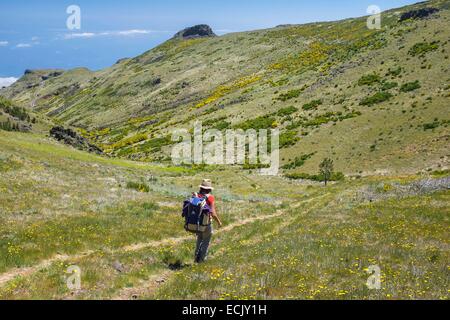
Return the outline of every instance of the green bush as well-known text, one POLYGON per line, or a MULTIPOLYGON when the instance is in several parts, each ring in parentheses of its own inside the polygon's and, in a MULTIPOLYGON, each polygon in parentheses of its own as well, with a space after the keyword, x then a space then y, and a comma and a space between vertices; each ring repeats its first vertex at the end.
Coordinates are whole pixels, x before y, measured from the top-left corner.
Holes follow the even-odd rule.
POLYGON ((266 116, 262 116, 254 119, 248 120, 242 123, 235 126, 234 128, 237 129, 241 129, 245 131, 251 129, 257 130, 264 129, 270 129, 276 121, 274 117, 267 115, 266 116))
POLYGON ((450 175, 450 170, 446 169, 448 170, 437 170, 432 172, 432 175, 438 177, 446 176, 450 175))
POLYGON ((353 111, 350 113, 344 114, 341 112, 329 112, 317 116, 313 119, 306 121, 301 120, 290 125, 287 129, 291 129, 297 128, 301 126, 306 127, 314 127, 329 123, 330 122, 334 122, 343 121, 347 119, 355 118, 363 114, 358 111, 353 111))
POLYGON ((30 116, 26 110, 25 108, 18 107, 13 105, 12 102, 0 96, 0 110, 2 110, 6 113, 22 121, 32 122, 30 116))
POLYGON ((308 110, 315 109, 323 103, 322 100, 314 100, 310 102, 303 105, 302 109, 306 111, 308 110))
POLYGON ((276 114, 277 116, 282 117, 291 115, 298 111, 298 109, 296 107, 292 106, 285 108, 279 110, 276 114))
POLYGON ((403 71, 402 67, 398 67, 395 69, 390 69, 389 67, 387 74, 385 75, 389 76, 398 77, 402 72, 403 71))
POLYGON ((147 151, 151 150, 152 152, 156 152, 160 151, 163 147, 174 144, 173 143, 171 139, 171 136, 164 136, 166 137, 161 137, 152 139, 138 146, 138 149, 143 151, 147 151))
POLYGON ((288 131, 281 134, 279 138, 280 140, 279 139, 280 148, 283 148, 292 146, 296 144, 300 139, 298 136, 298 132, 294 130, 290 131, 288 131))
POLYGON ((300 89, 294 89, 296 90, 292 90, 285 93, 280 94, 278 98, 277 99, 282 101, 286 101, 291 99, 299 97, 302 92, 302 90, 300 89))
POLYGON ((381 87, 380 89, 383 91, 385 91, 398 87, 398 83, 394 82, 384 82, 381 87))
POLYGON ((18 124, 13 122, 12 123, 9 119, 5 122, 0 122, 0 130, 9 131, 20 131, 20 128, 18 124))
POLYGON ((416 56, 423 55, 429 52, 437 50, 439 47, 439 42, 437 41, 433 41, 435 42, 427 43, 428 42, 416 43, 408 52, 408 54, 412 56, 416 56))
POLYGON ((129 181, 127 184, 127 189, 131 189, 139 192, 148 193, 150 190, 149 186, 147 184, 135 182, 129 181))
POLYGON ((315 153, 310 153, 312 154, 301 155, 303 156, 297 157, 294 160, 294 161, 282 167, 282 169, 289 170, 295 169, 304 165, 306 161, 310 159, 315 153))
POLYGON ((438 128, 440 125, 441 124, 437 121, 435 121, 431 123, 427 123, 423 125, 424 131, 431 130, 438 128))
POLYGON ((393 96, 391 93, 387 92, 379 92, 374 95, 363 99, 360 103, 360 105, 368 106, 372 106, 386 101, 393 97, 393 96))
POLYGON ((295 121, 290 124, 286 127, 288 131, 289 130, 294 130, 300 127, 304 124, 304 120, 297 120, 299 121, 295 121))
POLYGON ((263 169, 270 168, 270 165, 268 164, 261 164, 263 163, 253 164, 246 163, 243 165, 243 169, 246 170, 252 170, 263 169))
POLYGON ((215 129, 221 131, 228 129, 231 127, 231 123, 224 120, 223 120, 221 121, 220 121, 216 124, 211 127, 213 129, 215 129))
POLYGON ((358 82, 358 85, 361 86, 369 85, 370 86, 377 83, 381 82, 381 79, 379 75, 375 73, 367 75, 366 75, 360 78, 358 82))
MULTIPOLYGON (((288 178, 294 180, 310 180, 318 182, 324 182, 325 180, 323 176, 319 174, 317 175, 312 175, 304 173, 294 173, 285 175, 288 178)), ((333 173, 329 180, 330 181, 342 181, 345 179, 345 175, 341 172, 335 172, 337 173, 333 173)))
POLYGON ((400 91, 406 93, 406 92, 410 92, 418 89, 422 87, 421 86, 418 80, 416 81, 404 84, 401 86, 400 91))

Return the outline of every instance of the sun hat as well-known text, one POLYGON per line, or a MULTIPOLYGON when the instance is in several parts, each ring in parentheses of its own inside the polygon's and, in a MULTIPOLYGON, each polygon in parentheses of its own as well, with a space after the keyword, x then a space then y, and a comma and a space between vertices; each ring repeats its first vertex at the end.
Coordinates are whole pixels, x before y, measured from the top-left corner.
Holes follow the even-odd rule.
POLYGON ((214 190, 213 186, 212 188, 212 183, 210 179, 204 179, 202 183, 199 187, 206 190, 214 190))

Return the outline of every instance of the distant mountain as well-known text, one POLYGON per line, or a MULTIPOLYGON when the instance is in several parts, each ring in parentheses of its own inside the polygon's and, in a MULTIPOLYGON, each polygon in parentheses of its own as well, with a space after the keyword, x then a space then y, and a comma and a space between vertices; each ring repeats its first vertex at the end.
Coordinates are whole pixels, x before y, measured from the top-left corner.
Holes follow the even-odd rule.
POLYGON ((174 37, 175 38, 190 39, 208 37, 214 37, 216 36, 210 26, 206 25, 195 25, 197 26, 190 27, 183 30, 177 33, 174 37))

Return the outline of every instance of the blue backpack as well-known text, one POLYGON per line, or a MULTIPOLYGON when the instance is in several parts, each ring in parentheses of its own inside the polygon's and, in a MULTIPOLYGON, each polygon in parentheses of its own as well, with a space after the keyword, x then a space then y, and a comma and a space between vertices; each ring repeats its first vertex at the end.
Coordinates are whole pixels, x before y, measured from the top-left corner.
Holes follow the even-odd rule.
POLYGON ((205 232, 211 224, 211 220, 210 216, 211 212, 211 209, 207 202, 208 196, 206 195, 202 197, 195 193, 190 199, 184 201, 182 216, 185 220, 185 231, 197 234, 205 232))

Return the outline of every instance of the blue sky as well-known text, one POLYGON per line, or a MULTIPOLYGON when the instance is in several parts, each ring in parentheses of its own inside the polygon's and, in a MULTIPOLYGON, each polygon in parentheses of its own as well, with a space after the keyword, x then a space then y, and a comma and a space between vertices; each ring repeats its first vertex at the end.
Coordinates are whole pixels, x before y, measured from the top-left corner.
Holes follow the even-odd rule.
POLYGON ((67 69, 82 66, 97 70, 111 65, 121 58, 135 56, 172 37, 174 33, 188 26, 203 23, 209 24, 218 34, 271 27, 281 24, 335 20, 349 17, 364 16, 369 5, 376 4, 383 10, 418 2, 405 0, 357 0, 316 0, 312 1, 292 0, 229 0, 225 1, 211 0, 166 0, 162 1, 126 0, 95 1, 91 0, 0 0, 0 78, 13 77, 20 77, 26 69, 53 68, 62 68, 67 69), (69 16, 66 12, 67 7, 74 4, 81 8, 81 30, 67 30, 66 21, 69 16))

